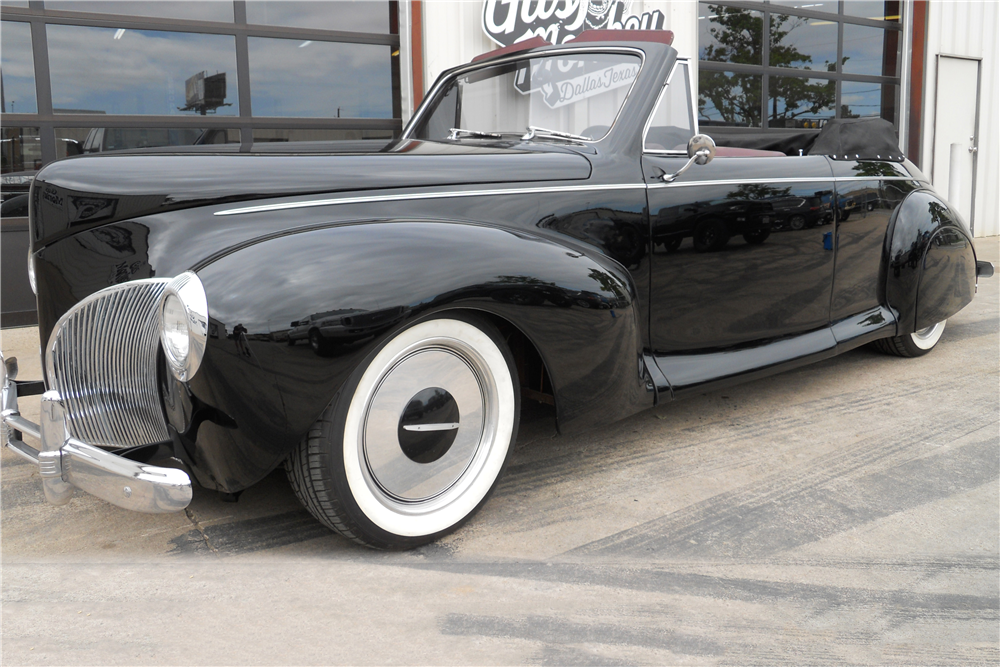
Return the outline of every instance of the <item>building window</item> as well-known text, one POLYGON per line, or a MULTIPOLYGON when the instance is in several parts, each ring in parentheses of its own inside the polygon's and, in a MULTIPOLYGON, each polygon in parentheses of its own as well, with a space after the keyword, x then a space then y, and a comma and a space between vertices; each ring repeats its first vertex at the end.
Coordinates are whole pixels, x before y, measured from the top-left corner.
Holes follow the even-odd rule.
POLYGON ((45 0, 45 6, 47 10, 65 11, 175 19, 224 22, 232 23, 234 19, 233 3, 219 0, 199 0, 195 2, 188 0, 142 0, 138 1, 122 0, 45 0))
MULTIPOLYGON (((39 169, 41 165, 41 155, 39 133, 38 127, 16 127, 4 126, 0 131, 0 173, 25 176, 39 169)), ((13 177, 3 178, 4 191, 12 186, 30 184, 30 180, 20 181, 13 177)))
POLYGON ((381 45, 250 37, 249 44, 250 79, 253 109, 256 115, 282 117, 393 118, 392 47, 381 45))
POLYGON ((202 0, 198 1, 0 0, 3 10, 0 34, 0 94, 2 98, 4 199, 25 194, 32 173, 54 159, 81 154, 166 146, 190 146, 192 151, 246 151, 258 147, 275 150, 275 143, 308 142, 310 150, 324 150, 323 141, 388 142, 402 131, 399 60, 398 1, 392 0, 318 2, 202 0))
POLYGON ((36 93, 30 29, 29 23, 3 20, 0 24, 0 40, 3 46, 0 57, 0 71, 3 77, 0 83, 0 94, 2 94, 2 113, 13 113, 32 114, 37 112, 36 93))
POLYGON ((760 127, 762 115, 762 76, 757 74, 702 70, 699 75, 699 125, 733 126, 738 127, 760 127))
POLYGON ((769 127, 792 127, 819 128, 827 119, 835 117, 836 82, 828 79, 818 79, 787 76, 769 76, 768 108, 767 117, 769 127))
POLYGON ((254 24, 371 33, 390 33, 390 3, 385 0, 364 0, 324 2, 293 0, 248 0, 247 5, 247 23, 254 24))
POLYGON ((85 113, 90 114, 165 115, 197 114, 239 115, 235 37, 228 35, 56 25, 46 25, 53 108, 55 114, 85 113))
POLYGON ((768 129, 791 128, 820 128, 831 118, 882 117, 898 126, 899 65, 902 30, 898 0, 879 2, 818 2, 778 0, 770 2, 742 2, 738 4, 699 2, 699 121, 701 125, 768 129))

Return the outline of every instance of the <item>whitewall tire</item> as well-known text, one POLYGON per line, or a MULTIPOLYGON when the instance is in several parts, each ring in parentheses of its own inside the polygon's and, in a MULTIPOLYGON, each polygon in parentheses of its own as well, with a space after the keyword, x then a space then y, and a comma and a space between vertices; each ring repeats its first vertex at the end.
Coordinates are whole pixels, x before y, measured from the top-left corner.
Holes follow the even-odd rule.
POLYGON ((928 353, 938 344, 944 332, 947 320, 943 320, 928 327, 912 333, 878 340, 873 343, 876 348, 886 353, 904 357, 917 357, 928 353))
POLYGON ((946 319, 923 329, 910 334, 909 335, 910 340, 915 347, 925 352, 933 349, 940 339, 945 329, 946 319))
POLYGON ((457 528, 480 508, 493 490, 513 449, 521 401, 512 358, 495 326, 483 318, 459 312, 422 321, 390 337, 353 375, 286 465, 293 488, 310 512, 326 525, 356 541, 377 548, 410 548, 433 540, 457 528))

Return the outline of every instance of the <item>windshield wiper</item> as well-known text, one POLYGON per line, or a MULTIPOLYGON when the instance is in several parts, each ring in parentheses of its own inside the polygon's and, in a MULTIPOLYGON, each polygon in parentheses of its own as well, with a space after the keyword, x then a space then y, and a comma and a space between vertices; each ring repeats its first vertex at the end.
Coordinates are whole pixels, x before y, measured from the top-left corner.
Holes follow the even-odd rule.
POLYGON ((537 136, 541 136, 551 138, 558 138, 582 141, 592 141, 592 138, 560 131, 529 125, 527 128, 527 133, 522 136, 522 140, 527 141, 537 136))
POLYGON ((451 128, 447 139, 453 140, 457 139, 461 136, 476 138, 502 139, 503 135, 499 133, 464 129, 460 128, 451 128))

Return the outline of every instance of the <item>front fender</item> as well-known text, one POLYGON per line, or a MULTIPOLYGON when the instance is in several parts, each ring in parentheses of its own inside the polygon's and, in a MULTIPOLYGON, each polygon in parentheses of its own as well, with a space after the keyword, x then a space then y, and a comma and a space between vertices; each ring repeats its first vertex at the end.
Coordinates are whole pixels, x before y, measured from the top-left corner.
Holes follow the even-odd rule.
POLYGON ((538 349, 553 385, 560 427, 611 421, 653 404, 642 374, 640 328, 634 303, 636 293, 626 270, 602 254, 591 254, 522 232, 468 223, 395 221, 338 225, 272 238, 240 249, 197 270, 207 292, 212 331, 202 367, 190 384, 191 394, 232 417, 235 422, 224 429, 209 421, 195 437, 201 461, 211 461, 213 477, 232 491, 255 482, 276 466, 308 431, 354 370, 397 330, 434 313, 453 308, 474 309, 501 317, 520 329, 538 349), (323 333, 315 348, 301 333, 307 329, 323 333))
POLYGON ((975 252, 967 230, 958 214, 931 190, 918 190, 909 194, 898 208, 886 240, 883 262, 885 269, 886 300, 889 308, 897 315, 897 335, 908 334, 950 317, 970 303, 975 293, 976 273, 975 252))

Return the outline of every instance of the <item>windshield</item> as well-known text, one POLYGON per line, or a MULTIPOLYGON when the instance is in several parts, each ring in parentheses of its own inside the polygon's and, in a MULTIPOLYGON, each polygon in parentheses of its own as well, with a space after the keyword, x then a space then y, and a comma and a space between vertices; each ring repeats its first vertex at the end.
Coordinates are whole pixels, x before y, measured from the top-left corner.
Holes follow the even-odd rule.
POLYGON ((476 70, 453 79, 433 100, 431 109, 414 132, 414 138, 430 140, 481 138, 476 133, 509 133, 524 134, 532 126, 598 140, 606 136, 640 70, 641 60, 636 54, 583 53, 579 54, 529 58, 476 70), (469 132, 452 134, 453 128, 469 132))

